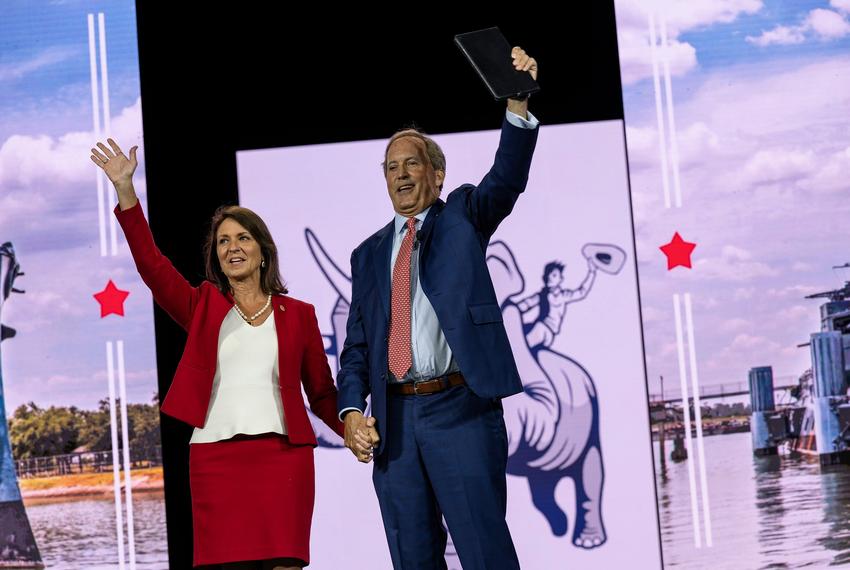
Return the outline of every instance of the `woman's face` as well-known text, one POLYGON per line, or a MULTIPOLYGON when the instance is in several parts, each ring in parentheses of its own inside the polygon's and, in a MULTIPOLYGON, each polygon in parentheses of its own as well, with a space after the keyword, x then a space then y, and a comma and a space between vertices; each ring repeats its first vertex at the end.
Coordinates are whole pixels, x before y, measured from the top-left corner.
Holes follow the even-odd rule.
POLYGON ((219 225, 216 235, 216 249, 221 269, 228 279, 238 281, 248 278, 256 272, 258 278, 262 260, 262 255, 260 246, 250 233, 240 224, 231 218, 227 218, 219 225))

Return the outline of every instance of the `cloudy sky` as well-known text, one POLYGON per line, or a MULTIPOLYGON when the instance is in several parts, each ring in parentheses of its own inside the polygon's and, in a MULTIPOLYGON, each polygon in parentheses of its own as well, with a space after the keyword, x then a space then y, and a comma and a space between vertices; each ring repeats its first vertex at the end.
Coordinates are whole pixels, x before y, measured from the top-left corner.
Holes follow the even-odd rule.
MULTIPOLYGON (((804 295, 840 287, 848 276, 831 267, 850 261, 844 222, 850 214, 850 138, 850 0, 778 2, 771 0, 697 0, 662 2, 617 0, 618 31, 648 364, 651 391, 658 391, 658 376, 665 375, 665 388, 679 385, 672 298, 675 293, 692 295, 699 376, 701 385, 745 383, 749 367, 772 364, 777 385, 794 381, 810 364, 808 349, 795 347, 819 329, 818 300, 805 300, 804 295), (661 21, 666 25, 682 206, 666 208, 650 39, 650 14, 655 24, 659 61, 664 52, 660 49, 661 21), (680 267, 668 272, 665 258, 657 248, 669 241, 675 231, 696 245, 693 270, 680 267)), ((669 184, 673 186, 670 133, 665 136, 669 184)), ((664 94, 664 64, 659 62, 660 87, 664 94)), ((669 121, 665 97, 661 98, 666 130, 669 121)))
MULTIPOLYGON (((773 364, 778 383, 792 380, 809 366, 808 350, 795 347, 818 327, 817 302, 802 299, 807 294, 840 286, 845 276, 830 268, 849 260, 840 227, 850 208, 846 199, 850 169, 850 80, 850 0, 780 2, 753 0, 697 0, 662 2, 617 0, 618 28, 650 383, 655 391, 659 374, 677 381, 672 295, 688 292, 693 296, 697 352, 701 384, 742 383, 750 366, 773 364), (662 20, 666 26, 683 207, 665 208, 649 29, 650 10, 659 36, 662 20), (658 247, 668 241, 675 231, 696 244, 693 269, 668 271, 658 247)), ((26 275, 18 284, 27 291, 3 307, 3 322, 18 329, 19 337, 3 343, 3 369, 8 409, 30 399, 44 405, 69 403, 89 407, 106 394, 104 340, 125 339, 131 399, 148 401, 155 387, 155 362, 149 298, 123 248, 117 257, 99 257, 95 176, 86 154, 93 136, 86 14, 102 10, 106 15, 113 135, 127 145, 141 143, 141 120, 133 2, 70 3, 11 2, 0 21, 0 238, 14 242, 26 275), (102 289, 109 277, 131 294, 126 303, 127 316, 101 319, 91 294, 102 289)), ((136 180, 144 192, 143 163, 136 180)))
MULTIPOLYGON (((137 275, 121 238, 118 256, 101 257, 95 169, 87 157, 94 138, 87 14, 101 12, 105 14, 112 136, 128 146, 142 143, 134 4, 127 2, 13 2, 4 4, 4 16, 0 21, 0 160, 0 242, 13 241, 24 275, 15 285, 27 292, 12 296, 3 307, 2 322, 18 330, 18 336, 2 343, 3 386, 9 414, 21 403, 32 401, 42 406, 69 404, 91 409, 108 394, 105 341, 124 340, 129 401, 149 402, 157 388, 151 299, 137 275), (109 279, 131 294, 125 303, 125 317, 111 315, 101 320, 99 306, 91 295, 103 289, 109 279)), ((137 188, 144 193, 144 163, 137 173, 137 188)))

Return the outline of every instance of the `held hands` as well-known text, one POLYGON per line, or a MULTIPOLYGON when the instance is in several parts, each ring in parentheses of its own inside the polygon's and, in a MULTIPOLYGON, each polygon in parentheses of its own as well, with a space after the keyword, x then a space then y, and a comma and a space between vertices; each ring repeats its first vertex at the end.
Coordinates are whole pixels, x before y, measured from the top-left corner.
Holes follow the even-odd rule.
POLYGON ((374 417, 365 417, 360 411, 351 411, 346 414, 344 418, 345 432, 345 446, 350 449, 359 462, 368 463, 373 459, 373 450, 380 440, 378 433, 375 427, 376 421, 374 417))
POLYGON ((90 159, 105 172, 107 176, 116 188, 128 186, 132 181, 132 177, 138 165, 136 154, 138 147, 134 145, 130 150, 130 158, 126 157, 116 142, 111 138, 106 140, 110 144, 111 149, 99 141, 96 148, 92 148, 90 159))

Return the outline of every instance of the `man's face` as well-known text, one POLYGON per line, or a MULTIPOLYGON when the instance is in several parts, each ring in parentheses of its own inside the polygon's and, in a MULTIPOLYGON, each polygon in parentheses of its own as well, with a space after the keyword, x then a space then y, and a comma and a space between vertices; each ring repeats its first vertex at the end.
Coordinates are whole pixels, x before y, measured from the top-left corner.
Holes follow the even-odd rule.
POLYGON ((561 283, 563 275, 561 271, 557 269, 553 269, 548 273, 546 283, 547 287, 555 287, 561 283))
POLYGON ((424 141, 413 136, 404 136, 394 141, 388 149, 386 160, 386 179, 388 192, 395 211, 402 216, 411 217, 421 212, 435 202, 439 195, 439 189, 443 182, 445 173, 441 170, 435 171, 428 158, 424 141))

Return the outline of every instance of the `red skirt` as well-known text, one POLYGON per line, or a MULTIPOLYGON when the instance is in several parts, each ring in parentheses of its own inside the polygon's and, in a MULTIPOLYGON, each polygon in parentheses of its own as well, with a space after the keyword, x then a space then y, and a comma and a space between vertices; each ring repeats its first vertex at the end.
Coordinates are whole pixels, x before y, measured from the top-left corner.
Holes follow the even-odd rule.
POLYGON ((193 522, 194 566, 277 558, 297 558, 309 564, 309 540, 314 501, 314 475, 313 446, 292 446, 284 435, 265 434, 257 436, 242 436, 219 442, 190 445, 190 476, 193 522))

